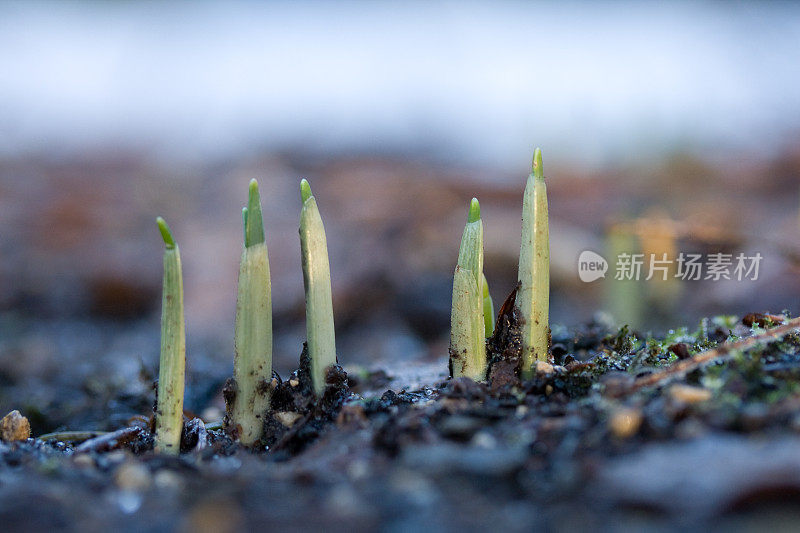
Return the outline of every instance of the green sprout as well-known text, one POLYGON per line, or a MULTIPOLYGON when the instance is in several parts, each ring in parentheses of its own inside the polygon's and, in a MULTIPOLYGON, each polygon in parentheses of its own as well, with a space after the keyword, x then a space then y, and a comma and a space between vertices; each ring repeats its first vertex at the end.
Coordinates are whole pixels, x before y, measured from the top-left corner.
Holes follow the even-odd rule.
MULTIPOLYGON (((605 306, 615 321, 620 325, 627 325, 634 330, 641 327, 641 323, 643 299, 638 281, 634 279, 618 279, 614 278, 605 284, 605 306)), ((617 222, 611 225, 607 231, 605 243, 607 257, 613 261, 622 254, 635 254, 639 248, 632 223, 617 222)))
POLYGON ((325 388, 327 368, 337 363, 331 289, 330 269, 325 231, 315 198, 312 194, 309 183, 304 179, 300 183, 302 206, 299 232, 301 243, 302 265, 304 278, 306 314, 307 345, 311 368, 311 373, 315 394, 320 395, 325 388))
POLYGON ((164 268, 162 299, 161 340, 157 404, 156 411, 156 428, 155 447, 157 452, 169 454, 179 454, 183 420, 183 412, 185 365, 185 331, 182 270, 179 249, 164 219, 159 216, 156 221, 165 245, 163 262, 164 268))
POLYGON ((522 223, 522 233, 518 276, 519 286, 516 301, 521 317, 522 341, 523 375, 528 378, 532 375, 537 361, 547 361, 549 357, 550 332, 549 327, 549 239, 548 204, 542 164, 541 150, 536 147, 533 160, 532 171, 527 180, 523 198, 522 223))
POLYGON ((489 290, 488 283, 484 273, 483 278, 483 311, 485 326, 485 337, 490 337, 493 335, 495 326, 495 314, 494 305, 489 290))
POLYGON ((485 340, 487 328, 484 311, 483 242, 483 224, 480 217, 480 206, 477 199, 473 198, 470 205, 468 220, 463 233, 454 278, 451 314, 450 365, 452 377, 468 377, 476 381, 486 379, 487 362, 485 340))
POLYGON ((237 393, 231 407, 230 420, 242 444, 249 446, 257 442, 263 435, 263 416, 269 406, 269 390, 265 385, 270 382, 272 375, 272 320, 271 281, 267 247, 265 241, 260 197, 257 180, 252 179, 249 186, 248 206, 243 209, 244 243, 240 264, 235 329, 234 377, 237 387, 237 393))

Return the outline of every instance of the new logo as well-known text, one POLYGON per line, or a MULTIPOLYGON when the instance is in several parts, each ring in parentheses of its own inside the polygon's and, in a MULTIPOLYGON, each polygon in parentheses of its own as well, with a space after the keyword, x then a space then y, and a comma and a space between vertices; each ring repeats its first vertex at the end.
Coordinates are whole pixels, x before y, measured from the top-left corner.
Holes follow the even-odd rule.
POLYGON ((586 250, 580 253, 578 260, 578 275, 582 282, 591 282, 604 277, 608 269, 608 262, 602 256, 592 251, 586 250))

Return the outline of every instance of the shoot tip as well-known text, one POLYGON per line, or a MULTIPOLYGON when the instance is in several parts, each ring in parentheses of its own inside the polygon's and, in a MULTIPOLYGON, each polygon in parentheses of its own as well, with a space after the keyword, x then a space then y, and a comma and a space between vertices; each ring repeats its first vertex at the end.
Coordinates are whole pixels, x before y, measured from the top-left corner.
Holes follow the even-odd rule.
POLYGON ((542 162, 542 157, 541 150, 538 146, 537 148, 535 148, 532 166, 532 173, 535 178, 543 179, 544 178, 542 162))
POLYGON ((468 217, 468 223, 472 223, 480 220, 480 206, 477 198, 472 198, 470 205, 468 217))
POLYGON ((260 194, 257 179, 251 179, 249 183, 248 196, 248 201, 246 209, 243 213, 245 240, 245 247, 248 247, 265 242, 260 194))
POLYGON ((167 249, 172 249, 176 247, 175 241, 169 227, 166 222, 163 218, 159 216, 156 220, 157 224, 163 240, 167 249))
POLYGON ((259 189, 257 180, 254 178, 250 180, 249 185, 249 197, 251 197, 255 196, 259 194, 259 189))
POLYGON ((307 179, 303 178, 300 183, 301 195, 303 205, 312 195, 311 189, 307 179))

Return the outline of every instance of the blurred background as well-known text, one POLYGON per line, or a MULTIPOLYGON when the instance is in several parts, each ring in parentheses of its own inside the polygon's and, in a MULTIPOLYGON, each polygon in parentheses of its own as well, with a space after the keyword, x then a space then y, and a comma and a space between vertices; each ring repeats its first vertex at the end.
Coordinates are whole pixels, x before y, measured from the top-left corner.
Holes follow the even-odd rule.
POLYGON ((201 409, 218 402, 218 388, 231 371, 237 270, 241 244, 241 210, 250 178, 260 179, 272 273, 276 369, 283 374, 295 368, 305 331, 298 235, 300 177, 310 179, 328 232, 340 361, 351 366, 445 359, 452 274, 470 197, 480 198, 486 233, 486 273, 497 307, 515 285, 522 195, 534 146, 542 146, 550 200, 553 322, 574 328, 603 310, 643 331, 696 326, 700 316, 800 309, 800 8, 794 3, 731 2, 651 3, 585 2, 175 2, 0 2, 0 391, 0 406, 62 407, 62 416, 31 420, 52 428, 78 411, 67 397, 105 399, 112 410, 147 386, 157 365, 162 246, 153 218, 162 214, 172 227, 184 255, 190 408, 201 409), (577 278, 577 257, 585 249, 607 255, 621 247, 650 253, 762 253, 758 280, 613 284, 613 263, 606 278, 587 284, 577 278))

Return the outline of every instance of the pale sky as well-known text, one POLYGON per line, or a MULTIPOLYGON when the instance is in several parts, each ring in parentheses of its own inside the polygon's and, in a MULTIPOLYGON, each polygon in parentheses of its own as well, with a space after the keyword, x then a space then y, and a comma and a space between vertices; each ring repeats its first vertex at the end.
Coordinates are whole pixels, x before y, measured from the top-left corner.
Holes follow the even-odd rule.
POLYGON ((743 148, 774 152, 800 131, 800 8, 790 4, 702 3, 549 3, 536 6, 524 2, 270 3, 21 2, 0 4, 0 155, 29 150, 69 151, 108 145, 134 145, 171 157, 222 157, 257 148, 303 147, 313 151, 371 150, 418 153, 500 167, 518 164, 518 156, 538 143, 552 156, 603 164, 685 147, 691 144, 720 151, 743 148))

